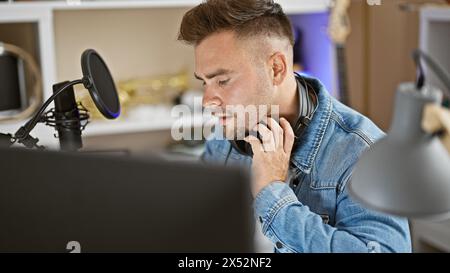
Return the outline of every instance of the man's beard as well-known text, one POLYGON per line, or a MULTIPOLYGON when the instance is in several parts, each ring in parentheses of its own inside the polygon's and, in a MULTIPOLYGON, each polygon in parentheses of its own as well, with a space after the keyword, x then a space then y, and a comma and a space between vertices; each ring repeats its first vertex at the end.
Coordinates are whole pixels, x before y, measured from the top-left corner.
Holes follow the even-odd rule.
MULTIPOLYGON (((245 106, 241 105, 237 105, 226 108, 232 108, 227 110, 227 117, 222 124, 223 128, 224 138, 231 140, 241 140, 246 137, 257 124, 261 122, 266 122, 267 118, 268 117, 273 115, 277 117, 279 112, 278 106, 269 104, 273 100, 267 96, 261 96, 257 102, 255 99, 255 104, 249 104, 245 106)), ((263 90, 266 92, 260 92, 263 94, 270 94, 269 86, 265 85, 265 90, 262 85, 258 90, 263 90)))
POLYGON ((223 125, 224 132, 224 136, 226 139, 233 140, 241 140, 248 135, 250 125, 248 115, 244 113, 244 115, 241 113, 234 113, 233 117, 227 118, 227 119, 223 125))

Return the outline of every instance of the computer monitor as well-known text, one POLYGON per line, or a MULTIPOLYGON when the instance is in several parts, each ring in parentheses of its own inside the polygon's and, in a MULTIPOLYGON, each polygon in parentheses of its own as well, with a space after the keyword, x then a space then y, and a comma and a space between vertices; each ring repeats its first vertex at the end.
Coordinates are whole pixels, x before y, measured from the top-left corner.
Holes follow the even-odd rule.
POLYGON ((125 156, 115 156, 13 149, 0 149, 0 252, 68 252, 72 251, 93 252, 251 252, 253 248, 251 197, 247 174, 241 170, 183 162, 166 162, 159 159, 142 159, 125 156))

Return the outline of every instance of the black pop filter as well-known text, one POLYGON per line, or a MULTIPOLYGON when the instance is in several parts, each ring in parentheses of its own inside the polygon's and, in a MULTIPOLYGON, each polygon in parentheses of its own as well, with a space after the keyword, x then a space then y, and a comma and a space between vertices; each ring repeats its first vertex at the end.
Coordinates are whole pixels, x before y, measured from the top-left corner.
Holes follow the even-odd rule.
POLYGON ((111 119, 117 118, 120 114, 120 106, 118 94, 113 79, 109 70, 104 61, 96 51, 92 49, 88 49, 83 52, 81 59, 81 63, 83 75, 83 83, 86 89, 88 89, 95 104, 98 109, 106 118, 111 119))

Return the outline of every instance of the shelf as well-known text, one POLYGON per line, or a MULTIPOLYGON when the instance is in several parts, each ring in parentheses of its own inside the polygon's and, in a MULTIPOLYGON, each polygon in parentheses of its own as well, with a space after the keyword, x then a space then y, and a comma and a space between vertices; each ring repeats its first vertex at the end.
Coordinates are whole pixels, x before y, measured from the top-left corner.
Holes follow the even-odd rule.
MULTIPOLYGON (((152 131, 165 130, 169 130, 173 127, 171 126, 178 120, 169 117, 163 118, 144 120, 140 120, 122 119, 115 121, 93 121, 88 124, 84 132, 83 131, 83 136, 89 137, 91 136, 123 134, 134 133, 139 133, 152 131)), ((200 122, 196 122, 197 126, 202 124, 200 122)), ((191 123, 188 121, 186 126, 191 123)))
POLYGON ((421 20, 430 21, 442 21, 449 22, 450 20, 450 7, 436 6, 431 5, 429 6, 425 6, 425 7, 421 9, 421 20))
POLYGON ((38 54, 40 61, 40 71, 42 76, 43 92, 45 97, 49 96, 47 92, 51 92, 53 83, 55 82, 55 77, 56 71, 54 65, 54 44, 52 14, 49 10, 43 7, 37 7, 33 9, 19 10, 14 10, 15 4, 10 4, 0 3, 0 23, 36 23, 37 27, 37 34, 38 40, 36 45, 35 45, 38 50, 37 54, 38 54))
MULTIPOLYGON (((50 10, 78 10, 101 9, 122 9, 145 8, 169 8, 192 7, 202 2, 199 0, 161 0, 155 1, 145 0, 139 1, 133 0, 135 1, 81 1, 78 5, 75 0, 71 5, 64 1, 49 1, 31 2, 3 3, 0 4, 0 9, 14 9, 18 10, 23 9, 29 9, 42 8, 50 10)), ((330 0, 280 0, 275 2, 277 2, 281 4, 286 13, 308 13, 323 12, 327 10, 329 6, 330 0)))
POLYGON ((328 11, 331 4, 331 0, 279 0, 275 2, 279 2, 286 14, 291 14, 314 13, 319 13, 328 11))
POLYGON ((209 118, 203 117, 201 113, 190 116, 179 118, 173 117, 171 114, 171 108, 159 106, 148 106, 136 111, 136 113, 117 120, 95 120, 90 122, 83 133, 83 136, 90 137, 90 136, 109 135, 133 133, 154 131, 163 130, 171 130, 175 123, 186 128, 202 127, 209 118))
POLYGON ((0 8, 12 8, 19 9, 40 8, 44 8, 50 10, 78 10, 101 9, 122 9, 145 8, 160 8, 183 7, 190 7, 200 3, 202 1, 190 0, 184 0, 151 1, 145 0, 147 1, 83 1, 78 4, 74 0, 72 4, 65 1, 49 1, 29 2, 1 3, 0 8))
MULTIPOLYGON (((434 59, 447 71, 450 71, 450 53, 449 49, 450 37, 450 7, 434 6, 426 6, 420 10, 420 48, 427 53, 434 59)), ((427 73, 429 67, 425 66, 424 69, 428 79, 427 78, 428 83, 442 90, 446 88, 442 82, 436 77, 435 73, 427 73)))

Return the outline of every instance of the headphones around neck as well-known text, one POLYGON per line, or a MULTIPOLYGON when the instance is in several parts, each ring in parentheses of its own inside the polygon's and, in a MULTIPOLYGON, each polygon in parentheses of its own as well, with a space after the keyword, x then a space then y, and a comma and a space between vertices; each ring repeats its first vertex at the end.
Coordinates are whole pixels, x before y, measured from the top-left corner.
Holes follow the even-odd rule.
MULTIPOLYGON (((293 128, 295 137, 294 145, 296 144, 305 130, 308 126, 314 114, 317 109, 318 101, 317 95, 315 91, 311 90, 315 97, 316 102, 313 110, 305 116, 300 116, 297 120, 293 128)), ((232 148, 242 155, 253 157, 253 152, 250 144, 243 140, 229 140, 232 148)), ((296 74, 303 82, 303 86, 306 90, 307 94, 309 94, 309 84, 300 75, 296 74)), ((257 138, 261 140, 261 137, 257 133, 257 138)), ((298 80, 298 84, 301 84, 298 80)))

